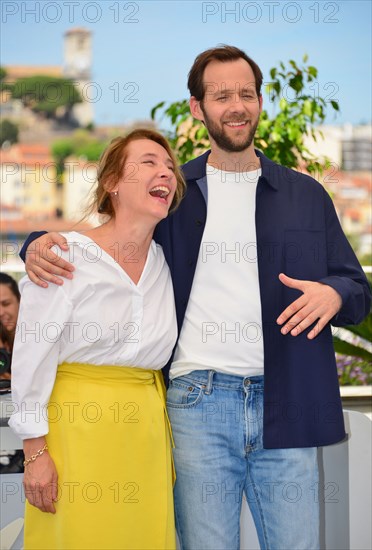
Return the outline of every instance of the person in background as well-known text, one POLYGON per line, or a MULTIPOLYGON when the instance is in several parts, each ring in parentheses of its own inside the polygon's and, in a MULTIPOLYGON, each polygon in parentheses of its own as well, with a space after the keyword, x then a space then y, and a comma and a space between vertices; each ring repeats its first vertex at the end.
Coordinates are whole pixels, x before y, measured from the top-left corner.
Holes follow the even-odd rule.
MULTIPOLYGON (((8 274, 0 272, 0 392, 4 394, 9 394, 11 390, 11 366, 13 346, 19 309, 20 295, 17 282, 8 274)), ((15 450, 0 450, 0 474, 13 473, 19 473, 23 472, 23 467, 24 455, 22 450, 19 449, 15 450)))
POLYGON ((0 320, 7 334, 6 338, 10 344, 10 349, 8 350, 11 354, 15 334, 19 308, 20 298, 20 294, 17 282, 8 274, 0 272, 0 320))
MULTIPOLYGON (((345 435, 331 327, 361 322, 369 310, 371 297, 367 279, 341 228, 332 201, 321 185, 309 176, 281 166, 254 149, 254 138, 262 107, 262 72, 254 60, 236 46, 222 46, 202 52, 195 60, 188 77, 191 114, 207 128, 212 149, 182 167, 188 190, 179 210, 158 225, 153 237, 161 244, 172 274, 180 336, 171 363, 167 405, 174 435, 176 472, 175 501, 177 528, 183 550, 238 550, 240 546, 240 512, 244 493, 253 516, 261 548, 280 550, 310 550, 319 548, 319 516, 317 447, 341 442, 345 435)), ((65 239, 55 234, 43 235, 28 251, 26 266, 33 282, 47 286, 45 281, 63 283, 57 275, 71 276, 72 266, 47 250, 54 243, 64 247, 65 239)))
POLYGON ((101 225, 82 234, 74 231, 65 235, 72 248, 62 255, 72 261, 79 275, 64 286, 51 286, 45 290, 35 286, 27 276, 20 283, 22 297, 13 357, 12 392, 15 411, 8 424, 24 440, 25 466, 24 483, 26 498, 24 549, 128 549, 176 549, 172 481, 174 477, 169 423, 165 406, 165 389, 161 368, 169 358, 176 339, 176 323, 173 290, 169 271, 161 247, 152 240, 154 228, 181 201, 185 184, 167 140, 155 131, 137 129, 125 137, 114 139, 102 156, 98 172, 98 181, 92 211, 105 215, 106 221, 101 225))
MULTIPOLYGON (((13 339, 0 320, 0 379, 5 380, 11 380, 11 355, 13 344, 13 339)), ((9 385, 10 388, 10 382, 9 385)))

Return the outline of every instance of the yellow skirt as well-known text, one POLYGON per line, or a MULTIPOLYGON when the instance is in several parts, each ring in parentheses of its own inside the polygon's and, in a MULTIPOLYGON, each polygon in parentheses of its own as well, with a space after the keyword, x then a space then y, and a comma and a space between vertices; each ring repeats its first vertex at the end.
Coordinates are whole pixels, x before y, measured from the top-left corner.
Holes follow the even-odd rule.
POLYGON ((46 437, 50 455, 54 461, 58 472, 58 497, 55 514, 44 513, 26 502, 24 549, 29 550, 69 550, 88 549, 107 550, 118 549, 137 550, 176 549, 173 502, 174 473, 171 446, 172 438, 165 406, 165 388, 161 372, 134 368, 64 363, 58 367, 56 381, 48 408, 49 432, 46 437))

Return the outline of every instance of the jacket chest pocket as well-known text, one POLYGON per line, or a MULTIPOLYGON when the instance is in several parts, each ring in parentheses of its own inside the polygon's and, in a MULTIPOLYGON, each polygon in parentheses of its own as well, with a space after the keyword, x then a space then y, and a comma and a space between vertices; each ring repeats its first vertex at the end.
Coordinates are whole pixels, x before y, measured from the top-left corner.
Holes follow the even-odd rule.
POLYGON ((286 275, 294 278, 316 280, 327 276, 327 256, 329 252, 326 240, 326 233, 322 230, 302 230, 286 230, 285 233, 283 253, 283 264, 286 275))

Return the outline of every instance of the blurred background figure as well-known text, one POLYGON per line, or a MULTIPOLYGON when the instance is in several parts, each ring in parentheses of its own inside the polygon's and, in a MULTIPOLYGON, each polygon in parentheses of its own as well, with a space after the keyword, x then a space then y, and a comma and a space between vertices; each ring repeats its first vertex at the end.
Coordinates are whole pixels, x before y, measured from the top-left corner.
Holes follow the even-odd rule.
POLYGON ((11 343, 10 352, 12 351, 19 308, 20 298, 20 294, 17 282, 9 275, 5 273, 0 273, 0 321, 9 336, 11 343))
POLYGON ((15 334, 19 308, 20 300, 20 294, 17 282, 9 275, 5 273, 0 273, 0 390, 10 389, 10 381, 7 385, 3 380, 10 380, 11 366, 11 356, 13 348, 15 334))
MULTIPOLYGON (((10 380, 11 364, 11 354, 13 341, 11 336, 4 326, 0 320, 0 380, 10 380)), ((0 384, 0 388, 6 387, 6 384, 0 384)))
MULTIPOLYGON (((15 334, 20 300, 20 294, 17 282, 9 275, 5 273, 0 273, 0 394, 9 394, 11 387, 11 360, 15 334)), ((0 451, 0 474, 23 472, 23 464, 24 456, 22 450, 4 451, 0 451)))

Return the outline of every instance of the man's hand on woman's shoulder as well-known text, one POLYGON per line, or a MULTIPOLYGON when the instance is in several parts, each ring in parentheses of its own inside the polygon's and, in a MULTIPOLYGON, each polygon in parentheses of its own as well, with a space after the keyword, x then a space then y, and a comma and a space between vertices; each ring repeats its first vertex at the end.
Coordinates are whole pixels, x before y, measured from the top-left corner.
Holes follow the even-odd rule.
POLYGON ((74 266, 53 252, 51 248, 56 245, 60 247, 63 251, 68 251, 68 245, 65 237, 56 232, 52 232, 43 235, 32 242, 27 248, 25 265, 27 273, 31 281, 40 286, 46 288, 49 282, 59 285, 63 285, 63 279, 59 278, 58 276, 70 279, 73 277, 74 266))

